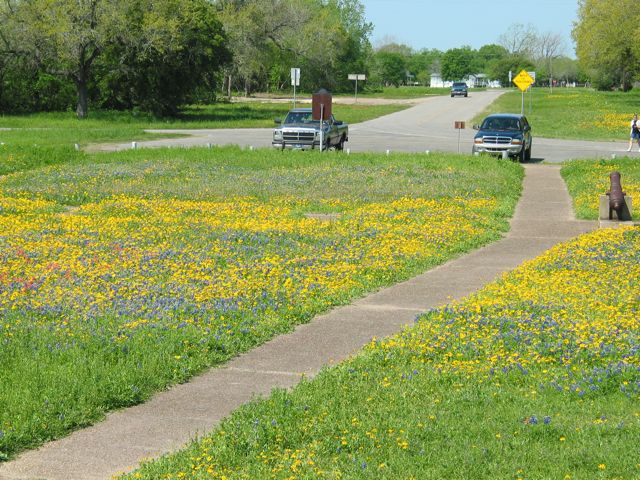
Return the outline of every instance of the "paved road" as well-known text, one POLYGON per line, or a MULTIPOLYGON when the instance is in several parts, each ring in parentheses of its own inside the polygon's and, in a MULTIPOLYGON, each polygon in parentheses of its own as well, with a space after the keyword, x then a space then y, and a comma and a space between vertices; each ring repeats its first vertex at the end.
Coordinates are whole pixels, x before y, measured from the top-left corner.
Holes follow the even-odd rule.
MULTIPOLYGON (((424 98, 411 108, 372 120, 350 126, 350 139, 346 147, 353 152, 373 151, 382 152, 389 151, 420 152, 428 151, 470 152, 474 133, 470 120, 495 100, 503 92, 490 90, 482 92, 471 92, 468 98, 443 96, 424 98), (467 121, 467 128, 463 130, 454 130, 454 121, 467 121)), ((189 137, 138 142, 139 147, 196 146, 236 144, 245 147, 263 148, 271 145, 272 129, 203 129, 199 130, 152 130, 161 133, 187 134, 189 137)), ((600 142, 548 139, 536 137, 533 125, 534 140, 532 154, 534 163, 542 161, 557 163, 573 158, 609 158, 613 155, 621 156, 628 155, 626 138, 616 142, 600 142)), ((131 148, 132 142, 119 144, 95 146, 90 150, 119 150, 131 148)))

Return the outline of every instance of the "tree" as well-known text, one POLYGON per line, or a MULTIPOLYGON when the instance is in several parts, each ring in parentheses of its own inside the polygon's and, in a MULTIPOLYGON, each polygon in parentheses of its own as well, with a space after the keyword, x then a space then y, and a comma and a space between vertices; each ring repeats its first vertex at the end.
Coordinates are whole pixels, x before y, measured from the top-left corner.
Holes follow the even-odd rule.
POLYGON ((495 44, 489 44, 481 47, 474 56, 474 59, 472 64, 474 72, 481 72, 486 73, 492 62, 495 62, 508 56, 509 54, 507 50, 503 46, 495 44))
POLYGON ((439 61, 444 53, 436 49, 423 49, 418 52, 413 54, 408 58, 407 65, 408 70, 417 78, 420 83, 428 85, 432 73, 440 73, 440 65, 439 61))
POLYGON ((573 30, 572 35, 576 45, 576 53, 580 64, 593 78, 594 85, 605 90, 617 85, 624 90, 630 89, 633 81, 637 76, 640 69, 640 44, 635 39, 637 35, 637 27, 640 21, 640 11, 637 7, 637 3, 630 0, 579 0, 578 17, 573 30))
POLYGON ((374 54, 376 75, 379 82, 384 85, 392 85, 397 87, 405 81, 406 77, 406 67, 407 69, 406 58, 400 53, 383 51, 379 51, 374 54))
POLYGON ((373 30, 373 24, 366 21, 364 5, 358 0, 330 0, 327 5, 335 11, 340 25, 340 34, 344 39, 340 42, 341 48, 337 55, 334 73, 335 83, 333 87, 343 91, 350 91, 352 84, 348 79, 348 74, 355 73, 369 74, 368 61, 372 54, 372 49, 369 38, 373 30))
POLYGON ((211 3, 206 0, 138 0, 130 3, 122 20, 124 26, 106 49, 99 63, 103 105, 112 108, 130 108, 137 107, 160 116, 175 115, 180 107, 199 86, 214 89, 215 73, 231 59, 222 26, 211 3))
POLYGON ((564 41, 561 35, 548 32, 537 37, 536 46, 536 53, 537 61, 540 65, 544 66, 548 76, 550 85, 552 84, 554 75, 553 64, 554 60, 560 57, 564 50, 564 41))
POLYGON ((498 43, 507 50, 508 53, 524 57, 531 57, 537 41, 537 33, 534 26, 530 24, 525 25, 520 23, 515 23, 510 26, 507 31, 499 36, 498 43))
POLYGON ((444 80, 459 80, 470 74, 478 72, 473 72, 472 64, 474 56, 473 50, 467 46, 447 50, 442 57, 441 66, 441 75, 444 80))
POLYGON ((499 81, 504 86, 511 86, 509 79, 509 72, 512 72, 512 76, 514 76, 522 70, 531 71, 534 67, 533 61, 521 55, 511 54, 492 62, 489 66, 487 73, 491 78, 499 81))
POLYGON ((369 38, 373 26, 365 21, 364 8, 359 0, 224 0, 217 3, 225 29, 228 34, 234 59, 232 66, 227 73, 229 85, 231 77, 240 79, 247 95, 253 86, 266 87, 270 82, 285 83, 291 67, 300 67, 302 71, 301 80, 303 88, 314 89, 320 86, 328 88, 351 88, 347 78, 347 73, 366 73, 367 59, 371 53, 369 38))
POLYGON ((117 30, 119 12, 121 8, 119 0, 25 0, 14 3, 11 12, 11 23, 18 25, 20 53, 31 57, 37 64, 39 68, 53 75, 70 79, 76 85, 77 99, 76 111, 78 118, 85 118, 88 113, 89 86, 94 62, 110 40, 112 33, 117 30))

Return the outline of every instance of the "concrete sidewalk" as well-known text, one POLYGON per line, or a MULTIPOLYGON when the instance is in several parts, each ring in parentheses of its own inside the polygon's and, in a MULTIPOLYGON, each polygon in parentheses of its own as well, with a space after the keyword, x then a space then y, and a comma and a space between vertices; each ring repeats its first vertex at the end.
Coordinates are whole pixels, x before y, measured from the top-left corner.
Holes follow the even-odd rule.
POLYGON ((115 474, 134 469, 140 460, 158 456, 181 447, 195 435, 209 430, 236 408, 256 395, 268 394, 274 387, 291 387, 304 375, 313 377, 323 365, 345 359, 373 337, 381 337, 398 331, 403 325, 411 324, 418 313, 467 295, 526 260, 534 257, 555 244, 596 228, 596 222, 575 221, 567 191, 556 166, 526 165, 524 191, 512 221, 510 233, 502 240, 445 264, 410 280, 380 291, 345 307, 336 309, 239 357, 184 384, 158 394, 145 404, 109 414, 103 422, 24 454, 14 461, 0 465, 0 479, 50 479, 71 480, 106 479, 115 474))

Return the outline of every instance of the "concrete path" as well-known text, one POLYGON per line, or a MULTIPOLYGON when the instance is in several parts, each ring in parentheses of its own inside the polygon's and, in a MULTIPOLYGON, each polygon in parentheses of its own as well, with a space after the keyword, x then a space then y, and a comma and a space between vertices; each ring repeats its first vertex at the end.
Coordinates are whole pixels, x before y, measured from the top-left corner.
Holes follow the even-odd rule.
POLYGON ((510 233, 502 240, 445 264, 417 277, 375 293, 348 306, 336 309, 235 359, 184 384, 158 394, 145 404, 109 414, 103 422, 24 454, 15 461, 0 465, 0 480, 26 479, 75 480, 106 479, 117 473, 133 469, 141 459, 155 457, 179 448, 195 435, 209 430, 232 411, 256 395, 268 394, 273 387, 292 387, 305 375, 311 378, 323 365, 343 360, 375 336, 382 337, 396 332, 404 325, 411 324, 417 314, 473 292, 502 273, 537 255, 557 243, 597 227, 595 222, 575 221, 566 189, 557 166, 527 164, 524 191, 512 221, 510 233))

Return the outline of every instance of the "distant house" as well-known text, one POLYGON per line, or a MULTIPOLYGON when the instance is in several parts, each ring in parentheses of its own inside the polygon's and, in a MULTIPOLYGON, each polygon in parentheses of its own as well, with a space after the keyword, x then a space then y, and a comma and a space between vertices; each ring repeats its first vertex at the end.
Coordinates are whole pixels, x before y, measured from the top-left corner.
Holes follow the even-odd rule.
MULTIPOLYGON (((470 88, 479 87, 498 88, 502 87, 499 81, 489 80, 487 74, 477 74, 475 75, 469 75, 461 81, 465 81, 470 88)), ((441 78, 440 74, 436 73, 432 73, 431 76, 430 87, 437 88, 450 88, 453 82, 448 80, 446 81, 441 78)))

